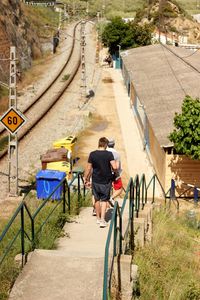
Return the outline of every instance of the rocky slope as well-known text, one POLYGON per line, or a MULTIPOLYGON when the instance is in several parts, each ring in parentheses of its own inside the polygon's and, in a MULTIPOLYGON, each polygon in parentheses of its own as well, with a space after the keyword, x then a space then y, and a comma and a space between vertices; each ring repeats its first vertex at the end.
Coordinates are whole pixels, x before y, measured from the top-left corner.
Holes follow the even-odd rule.
MULTIPOLYGON (((32 59, 36 57, 41 55, 41 48, 38 36, 29 23, 27 18, 24 16, 22 4, 19 0, 1 0, 0 3, 0 58, 8 58, 10 50, 10 45, 16 46, 17 50, 17 57, 19 58, 18 67, 19 70, 28 68, 31 64, 32 59)), ((8 82, 9 63, 5 61, 0 61, 0 81, 8 82)))
POLYGON ((161 32, 169 34, 173 33, 178 36, 179 35, 186 35, 188 38, 188 43, 200 43, 200 24, 185 12, 183 8, 174 0, 149 0, 150 5, 145 7, 143 10, 139 10, 136 15, 136 20, 140 23, 147 23, 152 24, 156 28, 160 28, 161 32))

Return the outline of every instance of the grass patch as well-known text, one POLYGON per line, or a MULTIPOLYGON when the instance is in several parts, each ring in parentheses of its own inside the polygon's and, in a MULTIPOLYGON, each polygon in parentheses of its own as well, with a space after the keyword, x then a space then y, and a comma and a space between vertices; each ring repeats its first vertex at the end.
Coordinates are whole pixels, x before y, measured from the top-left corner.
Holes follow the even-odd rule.
MULTIPOLYGON (((78 204, 77 198, 77 194, 71 194, 71 213, 69 216, 68 212, 64 214, 62 211, 62 203, 55 201, 48 201, 36 217, 35 222, 35 235, 43 224, 44 220, 48 217, 51 211, 55 208, 55 210, 37 235, 35 239, 35 248, 44 249, 56 249, 56 241, 59 237, 63 235, 63 227, 66 222, 71 222, 72 218, 80 211, 81 206, 91 206, 91 195, 87 193, 85 201, 81 196, 78 204), (56 208, 54 207, 59 203, 60 203, 56 208)), ((0 300, 4 300, 8 299, 9 293, 11 288, 21 269, 20 266, 14 259, 17 254, 21 253, 21 235, 19 234, 8 255, 5 259, 0 267, 0 300)), ((11 242, 14 237, 18 231, 20 227, 20 213, 15 220, 13 224, 7 233, 6 237, 7 238, 0 243, 0 257, 2 256, 9 242, 11 242)), ((42 200, 37 200, 35 190, 29 193, 26 199, 26 203, 32 215, 41 204, 42 200)), ((25 217, 25 227, 26 233, 31 239, 31 224, 30 219, 26 211, 24 211, 25 217)), ((31 243, 25 235, 25 252, 27 253, 32 250, 31 243)), ((0 232, 1 234, 7 222, 1 220, 0 225, 0 232)))
POLYGON ((142 249, 137 249, 134 256, 134 262, 139 266, 140 278, 140 295, 139 299, 143 300, 147 300, 151 299, 158 300, 166 299, 171 300, 187 300, 185 299, 195 300, 200 299, 200 283, 199 285, 200 271, 199 267, 200 259, 200 233, 196 226, 191 226, 191 221, 185 215, 179 216, 174 216, 163 211, 154 214, 153 225, 153 240, 151 244, 142 249))
POLYGON ((9 93, 8 89, 0 85, 0 113, 3 114, 8 108, 8 101, 9 103, 8 97, 9 93))
POLYGON ((37 6, 33 6, 23 5, 23 9, 25 14, 29 20, 29 24, 30 23, 32 28, 36 31, 39 37, 43 37, 45 38, 50 35, 52 36, 52 32, 56 32, 54 31, 57 30, 59 23, 59 13, 54 11, 55 10, 51 7, 37 6))
POLYGON ((8 147, 8 136, 6 136, 1 139, 0 140, 0 151, 1 151, 5 148, 6 148, 7 145, 8 147))
POLYGON ((63 82, 68 80, 70 76, 70 74, 65 74, 62 78, 62 80, 63 82))

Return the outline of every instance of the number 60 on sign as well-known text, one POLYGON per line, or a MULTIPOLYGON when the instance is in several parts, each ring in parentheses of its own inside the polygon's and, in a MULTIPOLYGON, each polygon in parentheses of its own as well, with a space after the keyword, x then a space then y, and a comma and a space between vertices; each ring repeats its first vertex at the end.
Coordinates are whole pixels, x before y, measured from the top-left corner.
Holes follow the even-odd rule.
POLYGON ((5 128, 12 134, 14 134, 25 124, 26 120, 25 116, 20 112, 13 107, 10 107, 7 112, 6 111, 2 117, 1 117, 0 121, 5 128))

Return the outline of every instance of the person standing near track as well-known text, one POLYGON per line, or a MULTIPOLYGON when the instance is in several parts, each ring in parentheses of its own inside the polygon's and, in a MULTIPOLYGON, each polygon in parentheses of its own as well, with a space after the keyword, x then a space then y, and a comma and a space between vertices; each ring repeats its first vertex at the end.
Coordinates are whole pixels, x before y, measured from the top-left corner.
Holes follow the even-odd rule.
POLYGON ((105 220, 105 216, 107 207, 107 203, 110 198, 110 194, 112 185, 112 171, 117 171, 117 166, 112 153, 106 150, 108 143, 108 139, 104 137, 99 139, 98 146, 98 150, 92 151, 89 155, 88 161, 86 169, 84 176, 84 183, 87 187, 90 183, 90 179, 92 178, 92 193, 94 197, 96 213, 97 217, 97 223, 102 228, 108 226, 105 220), (100 203, 101 200, 101 205, 100 203))
POLYGON ((123 186, 121 178, 121 174, 122 172, 120 154, 114 148, 115 144, 115 140, 112 138, 108 138, 108 146, 106 150, 112 152, 113 155, 116 163, 117 169, 117 174, 115 171, 114 178, 114 179, 112 183, 114 191, 112 195, 112 196, 108 202, 112 205, 110 206, 114 206, 115 200, 115 198, 119 196, 121 193, 123 189, 123 186))

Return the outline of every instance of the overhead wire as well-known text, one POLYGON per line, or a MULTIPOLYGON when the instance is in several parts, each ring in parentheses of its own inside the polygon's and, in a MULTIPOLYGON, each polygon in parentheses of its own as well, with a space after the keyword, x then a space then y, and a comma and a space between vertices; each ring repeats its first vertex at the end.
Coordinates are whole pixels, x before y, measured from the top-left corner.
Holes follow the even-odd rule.
POLYGON ((1 81, 0 80, 0 85, 2 85, 4 87, 9 89, 9 85, 1 81))
POLYGON ((193 53, 186 56, 180 57, 180 58, 184 59, 182 58, 187 58, 192 56, 197 53, 200 49, 197 49, 197 50, 193 52, 193 53))
POLYGON ((165 48, 162 43, 160 43, 161 47, 167 62, 169 66, 171 71, 175 78, 181 88, 181 89, 184 93, 185 95, 187 94, 180 81, 176 75, 176 73, 175 73, 173 68, 172 67, 166 54, 164 50, 165 48))

